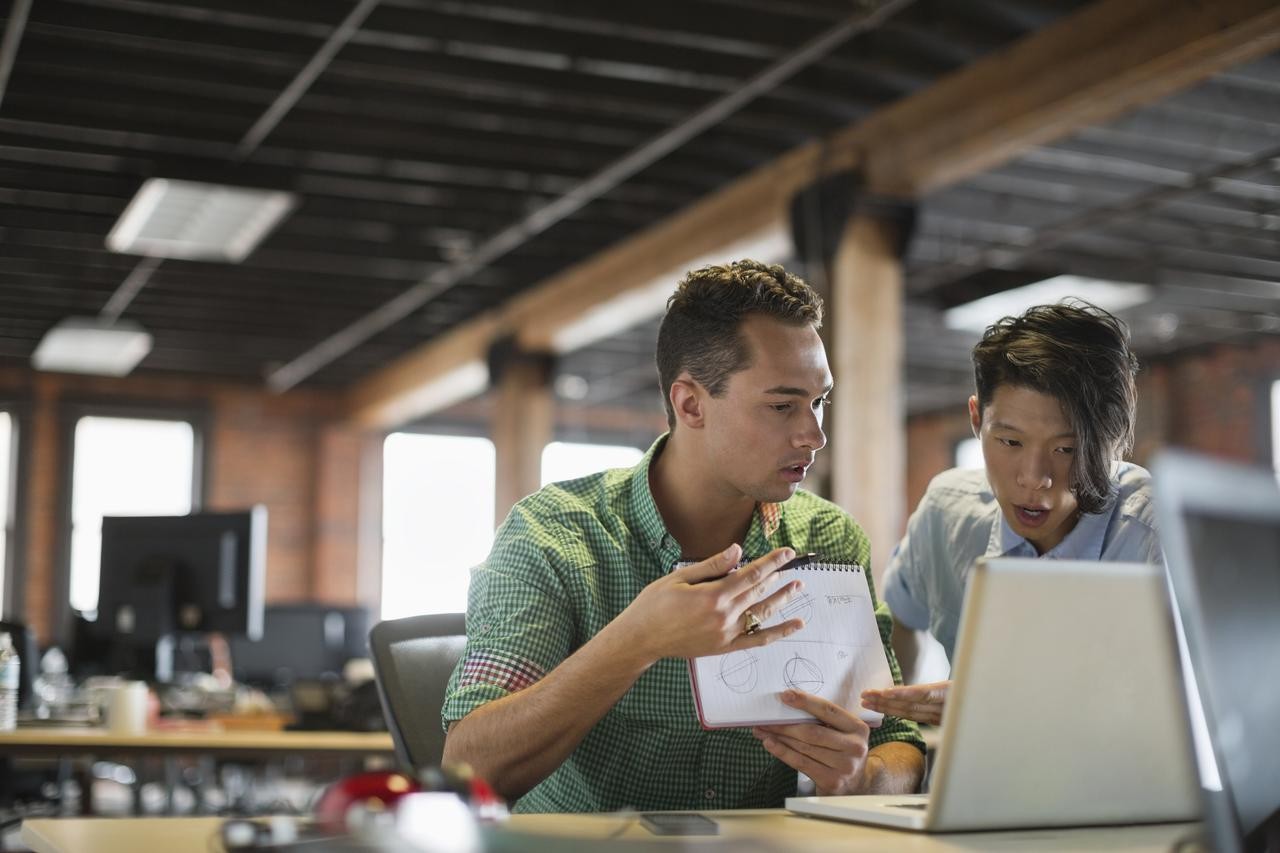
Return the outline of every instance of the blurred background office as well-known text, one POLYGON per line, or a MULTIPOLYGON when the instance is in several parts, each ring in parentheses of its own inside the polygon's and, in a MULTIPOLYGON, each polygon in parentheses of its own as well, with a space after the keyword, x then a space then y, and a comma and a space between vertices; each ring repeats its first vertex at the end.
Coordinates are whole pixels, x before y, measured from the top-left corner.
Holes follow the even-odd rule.
MULTIPOLYGON (((1127 320, 1142 361, 1136 462, 1171 444, 1270 466, 1280 455, 1280 20, 1273 3, 1044 0, 557 2, 550 0, 321 0, 304 4, 239 0, 14 0, 0 5, 0 530, 3 615, 31 627, 40 647, 74 648, 76 626, 97 621, 103 517, 267 509, 262 593, 282 624, 311 612, 335 653, 356 654, 365 625, 380 618, 464 610, 467 578, 512 503, 545 482, 633 462, 666 427, 651 354, 664 301, 685 269, 745 256, 788 265, 828 295, 827 340, 837 384, 827 450, 807 485, 846 506, 872 532, 876 575, 931 476, 957 463, 977 464, 964 405, 973 383, 967 355, 984 325, 1032 304, 1080 295, 1127 320)), ((253 661, 259 683, 288 666, 253 661)), ((233 666, 256 652, 232 645, 233 666)))

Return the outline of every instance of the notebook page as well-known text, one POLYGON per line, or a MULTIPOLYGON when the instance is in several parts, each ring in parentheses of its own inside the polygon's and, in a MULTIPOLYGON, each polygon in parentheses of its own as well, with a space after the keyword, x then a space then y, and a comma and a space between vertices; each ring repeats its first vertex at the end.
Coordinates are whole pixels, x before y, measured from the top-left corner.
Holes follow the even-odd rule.
POLYGON ((701 723, 708 728, 811 721, 813 717, 782 702, 779 694, 790 687, 827 698, 877 727, 883 715, 860 707, 860 694, 864 689, 889 687, 893 682, 875 618, 865 574, 860 567, 819 563, 775 574, 770 591, 796 578, 803 581, 803 589, 763 624, 767 628, 793 618, 803 618, 805 626, 790 636, 764 646, 690 660, 690 672, 701 723))

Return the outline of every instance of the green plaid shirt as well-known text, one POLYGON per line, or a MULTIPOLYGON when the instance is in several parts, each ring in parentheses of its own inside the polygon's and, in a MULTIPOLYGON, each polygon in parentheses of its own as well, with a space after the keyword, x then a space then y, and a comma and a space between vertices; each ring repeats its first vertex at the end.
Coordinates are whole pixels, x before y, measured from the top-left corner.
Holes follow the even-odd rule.
MULTIPOLYGON (((499 530, 490 557, 473 571, 469 595, 466 650, 448 685, 442 716, 447 726, 478 707, 535 683, 621 613, 646 585, 671 570, 681 558, 680 546, 667 532, 648 485, 648 466, 665 441, 662 437, 634 469, 617 469, 549 486, 519 502, 499 530)), ((797 773, 770 755, 746 728, 704 730, 698 722, 685 659, 658 660, 593 728, 565 763, 514 805, 516 811, 547 812, 778 807, 796 790, 797 773)), ((787 545, 799 553, 817 552, 826 560, 868 565, 869 541, 854 519, 831 503, 801 490, 783 504, 768 504, 758 509, 742 548, 750 559, 787 545)), ((899 740, 924 749, 916 724, 888 716, 870 736, 871 746, 899 740)), ((890 646, 891 618, 884 604, 876 602, 878 624, 895 682, 902 680, 890 646)))

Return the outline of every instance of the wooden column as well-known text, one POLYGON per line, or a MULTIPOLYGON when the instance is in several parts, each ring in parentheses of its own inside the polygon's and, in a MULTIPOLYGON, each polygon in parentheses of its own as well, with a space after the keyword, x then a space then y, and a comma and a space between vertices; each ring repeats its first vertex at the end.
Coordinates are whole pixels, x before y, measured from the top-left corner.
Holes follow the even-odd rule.
POLYGON ((833 347, 829 356, 835 381, 834 398, 829 437, 831 460, 831 497, 861 524, 871 541, 873 574, 878 588, 888 557, 902 532, 905 467, 903 296, 903 274, 897 254, 899 224, 858 212, 848 221, 832 269, 831 294, 827 323, 833 347))
POLYGON ((519 351, 509 344, 496 346, 490 360, 490 369, 494 384, 495 400, 492 422, 492 439, 495 445, 496 463, 495 524, 501 524, 515 503, 540 488, 540 467, 543 448, 552 440, 555 408, 551 378, 553 358, 545 354, 519 351))
POLYGON ((34 630, 41 645, 67 639, 59 597, 67 593, 67 585, 58 581, 59 543, 58 528, 61 516, 59 498, 70 479, 66 471, 68 460, 61 458, 61 425, 58 412, 61 384, 56 377, 34 382, 29 434, 19 435, 19 441, 28 442, 25 451, 31 460, 29 481, 19 484, 19 490, 25 489, 27 527, 24 600, 11 610, 34 630))

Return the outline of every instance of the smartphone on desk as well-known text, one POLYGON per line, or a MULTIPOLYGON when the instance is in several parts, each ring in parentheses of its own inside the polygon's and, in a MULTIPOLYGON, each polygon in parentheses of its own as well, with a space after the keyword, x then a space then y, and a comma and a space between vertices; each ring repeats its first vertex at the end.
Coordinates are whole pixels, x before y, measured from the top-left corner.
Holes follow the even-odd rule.
POLYGON ((691 812, 652 812, 640 814, 640 823, 654 835, 682 836, 709 835, 719 835, 718 825, 715 821, 700 814, 691 812))

